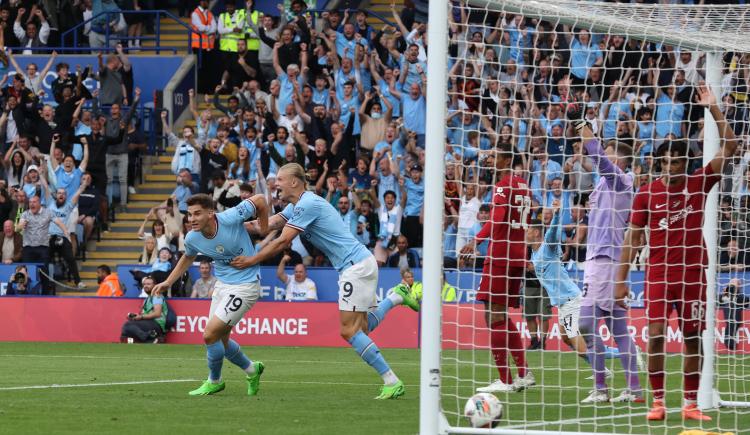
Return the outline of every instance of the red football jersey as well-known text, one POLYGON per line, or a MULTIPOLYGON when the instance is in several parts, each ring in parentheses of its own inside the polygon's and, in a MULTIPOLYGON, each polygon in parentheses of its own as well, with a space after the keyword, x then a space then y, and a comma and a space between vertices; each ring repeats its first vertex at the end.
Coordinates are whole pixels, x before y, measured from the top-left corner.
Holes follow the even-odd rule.
POLYGON ((525 233, 529 223, 531 207, 531 193, 524 179, 511 175, 507 175, 496 184, 493 196, 493 207, 490 218, 476 235, 478 239, 489 239, 488 255, 484 262, 506 263, 511 267, 525 267, 527 254, 525 233))
POLYGON ((703 238, 702 231, 706 195, 721 178, 721 174, 714 174, 711 165, 698 169, 688 176, 685 183, 677 186, 666 186, 660 178, 642 187, 635 196, 632 207, 631 223, 638 226, 646 227, 650 230, 648 243, 649 247, 648 265, 650 269, 671 272, 678 272, 687 268, 705 267, 708 258, 703 238))

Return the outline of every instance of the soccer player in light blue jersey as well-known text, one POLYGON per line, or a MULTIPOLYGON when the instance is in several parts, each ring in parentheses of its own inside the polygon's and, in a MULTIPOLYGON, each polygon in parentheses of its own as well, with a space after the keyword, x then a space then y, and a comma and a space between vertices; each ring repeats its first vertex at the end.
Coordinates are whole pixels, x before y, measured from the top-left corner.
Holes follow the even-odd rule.
MULTIPOLYGON (((548 293, 551 305, 558 307, 558 322, 564 329, 561 333, 562 339, 565 343, 577 352, 580 357, 590 363, 586 342, 579 332, 579 321, 581 297, 581 291, 571 278, 561 262, 562 251, 561 244, 562 231, 560 202, 555 200, 552 206, 554 213, 553 218, 542 239, 542 223, 537 220, 533 221, 527 231, 527 243, 532 249, 531 259, 537 278, 548 293)), ((584 399, 583 403, 591 403, 595 401, 591 397, 584 399)))
POLYGON ((394 399, 404 394, 404 384, 393 372, 376 345, 367 334, 378 326, 389 310, 396 305, 403 304, 417 311, 419 307, 418 301, 410 294, 402 289, 397 289, 377 305, 376 300, 376 291, 378 280, 378 267, 375 259, 365 246, 357 241, 343 222, 338 211, 323 198, 306 190, 306 177, 304 169, 295 162, 283 166, 278 172, 276 184, 281 198, 290 204, 282 212, 272 217, 269 224, 270 229, 283 229, 279 237, 272 241, 256 254, 250 253, 240 255, 230 264, 239 268, 254 268, 258 264, 277 255, 299 234, 324 253, 339 273, 340 335, 346 339, 362 359, 380 374, 385 383, 376 399, 394 399))
POLYGON ((224 357, 246 372, 248 396, 256 395, 259 389, 259 381, 264 369, 263 363, 258 361, 252 362, 241 351, 238 343, 230 339, 231 329, 256 302, 260 293, 260 276, 259 267, 236 268, 230 264, 235 257, 255 254, 255 249, 244 223, 257 218, 261 234, 268 231, 268 207, 263 195, 257 195, 242 201, 239 205, 220 213, 216 213, 213 198, 204 194, 196 194, 187 199, 188 219, 192 229, 185 238, 185 253, 166 280, 153 288, 152 296, 168 290, 188 269, 199 253, 213 259, 217 281, 211 303, 208 322, 204 332, 209 372, 209 377, 200 387, 188 393, 194 396, 215 394, 226 388, 221 373, 224 357))

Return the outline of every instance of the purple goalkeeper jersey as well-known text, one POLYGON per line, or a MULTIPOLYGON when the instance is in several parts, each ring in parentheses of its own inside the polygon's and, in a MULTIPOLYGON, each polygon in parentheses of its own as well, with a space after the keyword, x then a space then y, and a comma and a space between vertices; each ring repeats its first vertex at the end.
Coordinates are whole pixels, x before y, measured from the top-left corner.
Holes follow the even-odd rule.
POLYGON ((633 197, 633 178, 631 174, 626 174, 608 159, 598 140, 591 140, 584 144, 585 153, 592 159, 600 176, 599 180, 590 196, 590 207, 588 225, 587 250, 587 260, 599 257, 607 257, 615 260, 619 260, 633 197))

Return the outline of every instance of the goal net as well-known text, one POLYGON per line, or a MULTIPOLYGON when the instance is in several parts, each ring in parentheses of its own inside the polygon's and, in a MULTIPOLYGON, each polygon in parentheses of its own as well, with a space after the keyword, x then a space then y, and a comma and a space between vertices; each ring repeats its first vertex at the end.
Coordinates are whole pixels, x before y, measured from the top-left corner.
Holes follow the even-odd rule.
POLYGON ((676 433, 688 429, 741 433, 750 431, 750 322, 742 321, 750 306, 750 38, 750 6, 603 3, 579 1, 465 0, 429 2, 424 270, 425 288, 442 288, 443 280, 457 289, 458 301, 440 302, 441 292, 424 291, 422 330, 421 432, 426 433, 676 433), (467 400, 479 391, 490 391, 504 406, 495 429, 473 428, 464 413, 467 400), (665 419, 652 418, 656 399, 664 404, 665 419), (712 420, 683 419, 684 415, 712 420), (628 289, 625 300, 616 297, 628 289))

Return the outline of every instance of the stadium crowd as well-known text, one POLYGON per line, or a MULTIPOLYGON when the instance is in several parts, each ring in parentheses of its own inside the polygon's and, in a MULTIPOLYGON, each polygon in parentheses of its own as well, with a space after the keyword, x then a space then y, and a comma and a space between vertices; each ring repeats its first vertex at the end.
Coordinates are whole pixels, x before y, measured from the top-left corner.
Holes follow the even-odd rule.
MULTIPOLYGON (((421 267, 426 111, 427 54, 426 21, 409 1, 400 12, 392 5, 390 23, 372 27, 365 11, 308 12, 313 2, 294 0, 278 5, 278 17, 256 12, 254 2, 225 1, 226 10, 214 16, 207 0, 199 0, 189 19, 196 32, 191 45, 203 55, 197 89, 190 91, 190 108, 197 125, 174 132, 162 113, 163 133, 174 150, 171 168, 178 180, 171 198, 147 213, 137 235, 145 241, 139 263, 151 265, 148 273, 167 274, 185 247, 187 197, 196 192, 211 193, 222 211, 254 193, 265 193, 275 213, 284 208, 276 193, 275 178, 278 167, 288 162, 300 162, 307 172, 310 189, 334 205, 355 237, 371 249, 382 267, 421 267), (201 97, 212 108, 198 111, 201 97)), ((658 171, 653 157, 664 138, 686 138, 699 165, 703 136, 703 109, 694 103, 695 87, 704 77, 704 54, 662 44, 645 43, 619 35, 607 35, 510 14, 488 13, 455 0, 450 18, 449 98, 445 148, 446 165, 444 254, 446 267, 479 268, 487 247, 479 245, 476 261, 461 260, 457 254, 489 218, 494 172, 490 151, 498 140, 515 146, 515 171, 529 182, 533 195, 533 214, 549 224, 554 200, 563 203, 564 259, 573 268, 585 259, 588 195, 598 178, 565 116, 570 104, 581 103, 595 134, 604 141, 617 140, 632 149, 630 171, 637 176, 637 185, 647 184, 658 171)), ((117 47, 112 55, 100 54, 96 71, 55 62, 55 52, 41 71, 33 63, 22 73, 11 51, 0 53, 0 66, 15 66, 19 72, 2 91, 2 116, 4 189, 0 190, 0 220, 18 226, 25 212, 37 216, 29 200, 38 195, 40 207, 67 221, 67 230, 57 231, 54 222, 48 234, 33 241, 26 230, 21 242, 7 230, 3 262, 20 261, 38 259, 39 246, 54 246, 74 274, 77 248, 108 215, 107 203, 117 198, 122 209, 133 190, 137 157, 145 149, 136 111, 140 96, 126 52, 132 43, 117 47), (53 84, 55 104, 42 104, 40 81, 53 67, 58 77, 53 84), (81 83, 88 75, 100 81, 100 89, 92 94, 81 83), (106 187, 124 178, 118 193, 106 187)), ((721 260, 723 270, 744 270, 750 263, 748 248, 750 157, 744 140, 722 183, 721 260)), ((749 56, 730 53, 724 57, 723 107, 738 136, 745 138, 748 114, 746 107, 749 56)), ((52 22, 91 16, 13 4, 0 7, 0 19, 24 26, 33 46, 43 44, 52 22)), ((297 238, 283 255, 266 263, 275 266, 288 256, 287 265, 327 266, 327 259, 303 239, 297 238)), ((116 7, 111 0, 80 3, 92 13, 116 7)), ((121 3, 121 8, 145 9, 151 3, 136 0, 121 3)), ((13 46, 17 32, 4 25, 5 45, 13 46)), ((635 267, 642 265, 648 249, 643 249, 635 267)), ((259 241, 261 247, 276 235, 259 241)))

